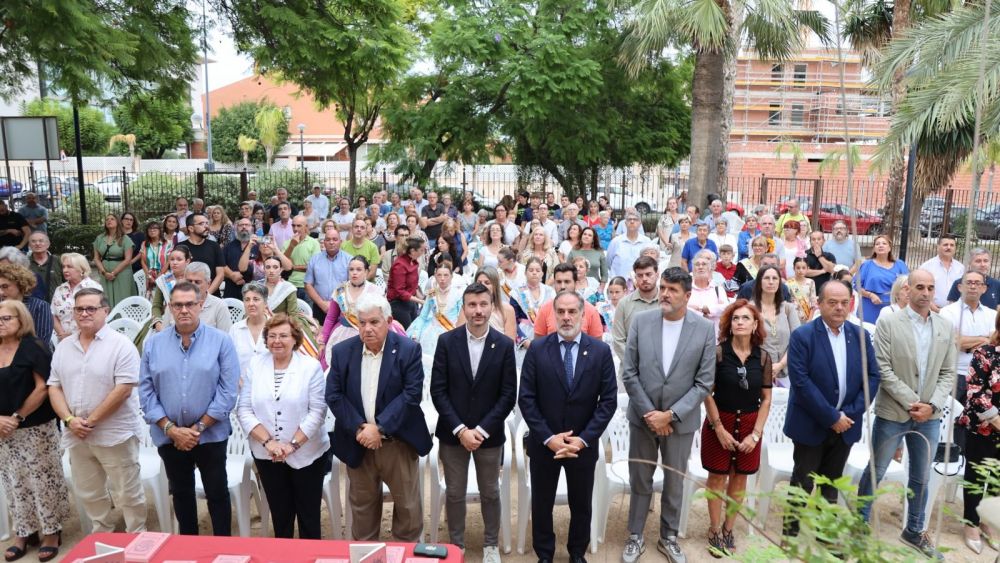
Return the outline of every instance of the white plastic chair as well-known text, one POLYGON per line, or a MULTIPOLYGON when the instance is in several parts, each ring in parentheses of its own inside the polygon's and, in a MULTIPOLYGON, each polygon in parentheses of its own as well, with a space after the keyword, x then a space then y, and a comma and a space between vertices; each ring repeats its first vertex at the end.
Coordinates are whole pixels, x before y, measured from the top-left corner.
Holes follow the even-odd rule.
POLYGON ((227 307, 231 320, 232 324, 236 324, 245 318, 245 306, 241 300, 233 298, 225 298, 224 302, 227 307))
POLYGON ((297 299, 298 309, 299 312, 304 315, 308 318, 312 318, 312 307, 309 303, 302 299, 297 299))
MULTIPOLYGON (((942 485, 957 486, 964 480, 965 456, 961 455, 957 462, 950 463, 942 462, 936 462, 931 465, 927 499, 924 514, 930 518, 937 494, 942 485)), ((950 396, 947 403, 942 409, 939 443, 952 443, 952 455, 955 451, 954 446, 955 417, 964 410, 962 404, 950 396)), ((936 444, 931 451, 936 452, 936 444)))
POLYGON ((146 283, 146 276, 144 271, 141 269, 133 273, 133 278, 136 285, 137 291, 137 295, 141 296, 145 296, 147 292, 146 283))
POLYGON ((145 323, 151 316, 151 303, 143 297, 135 296, 130 296, 118 303, 112 310, 107 318, 109 322, 121 317, 128 318, 140 324, 145 323))
MULTIPOLYGON (((760 494, 757 514, 760 525, 765 527, 771 501, 770 495, 774 493, 777 482, 790 480, 794 464, 793 457, 793 443, 784 433, 783 428, 787 410, 789 389, 774 387, 772 391, 772 399, 769 413, 763 432, 760 470, 757 479, 760 494)), ((748 486, 748 492, 752 489, 748 486)))
POLYGON ((147 425, 140 435, 139 461, 140 465, 140 476, 148 502, 152 501, 158 520, 160 530, 164 532, 170 532, 172 525, 172 508, 169 496, 169 485, 162 459, 159 455, 156 447, 153 443, 147 425))
MULTIPOLYGON (((512 449, 510 432, 505 428, 505 441, 503 446, 501 471, 500 476, 500 501, 501 505, 500 532, 501 545, 504 553, 509 553, 511 549, 511 486, 510 481, 512 449)), ((435 437, 433 447, 429 455, 431 503, 430 518, 430 543, 437 543, 442 510, 446 499, 446 485, 443 472, 439 458, 440 444, 435 437)), ((480 491, 474 461, 470 459, 469 464, 465 499, 467 503, 480 502, 480 491)))
MULTIPOLYGON (((531 513, 531 493, 530 464, 526 455, 523 438, 528 429, 527 424, 523 419, 518 425, 514 437, 515 445, 515 460, 517 464, 518 492, 518 517, 517 550, 519 554, 524 554, 527 534, 528 523, 531 513)), ((568 490, 566 481, 565 472, 560 472, 554 503, 558 505, 568 505, 568 490)), ((595 484, 600 476, 600 471, 602 470, 603 446, 600 445, 599 460, 595 468, 595 484)), ((598 511, 592 510, 591 530, 595 528, 594 520, 598 511)), ((595 538, 591 537, 591 545, 595 542, 595 538)))
MULTIPOLYGON (((326 475, 323 486, 322 499, 326 503, 332 529, 332 537, 335 539, 345 539, 342 526, 342 518, 343 506, 340 494, 340 463, 334 457, 331 472, 326 475)), ((327 411, 325 426, 325 432, 332 432, 335 424, 335 420, 331 412, 327 411)))
POLYGON ((10 519, 7 502, 6 492, 2 484, 0 484, 0 541, 5 541, 9 539, 11 535, 11 530, 10 519))
MULTIPOLYGON (((597 553, 598 544, 605 541, 607 521, 613 496, 629 495, 631 491, 628 457, 629 451, 630 424, 627 419, 627 412, 629 401, 627 393, 618 393, 618 407, 602 437, 605 449, 610 451, 611 459, 610 463, 599 463, 599 474, 595 482, 595 492, 594 527, 592 534, 591 553, 597 553), (597 491, 602 493, 599 497, 597 491)), ((662 467, 657 466, 653 472, 653 491, 662 493, 664 475, 662 467)))
POLYGON ((143 326, 131 319, 126 317, 120 317, 108 323, 107 323, 110 328, 126 336, 131 340, 134 340, 141 330, 143 326))
MULTIPOLYGON (((227 443, 227 457, 226 466, 228 486, 233 508, 235 512, 240 537, 249 537, 251 530, 250 502, 254 500, 265 531, 267 530, 269 511, 265 496, 252 477, 252 459, 249 446, 249 440, 233 414, 230 416, 232 431, 227 443)), ((199 471, 195 471, 195 490, 197 498, 206 499, 205 491, 199 471)), ((179 534, 179 527, 174 531, 179 534)))
POLYGON ((376 272, 375 278, 373 283, 384 293, 387 288, 387 279, 385 274, 380 267, 376 272))
MULTIPOLYGON (((701 427, 707 413, 702 402, 698 428, 694 434, 685 480, 684 479, 678 534, 681 538, 687 538, 686 534, 691 508, 697 491, 706 487, 709 474, 702 465, 700 452, 701 448, 701 427)), ((754 490, 755 481, 753 477, 747 481, 747 490, 754 490)))

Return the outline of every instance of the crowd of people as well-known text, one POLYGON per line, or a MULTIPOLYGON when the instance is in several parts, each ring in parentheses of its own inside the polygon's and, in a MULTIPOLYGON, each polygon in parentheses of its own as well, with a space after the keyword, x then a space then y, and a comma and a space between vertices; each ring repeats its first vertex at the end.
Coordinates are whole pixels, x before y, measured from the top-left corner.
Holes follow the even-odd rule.
MULTIPOLYGON (((678 470, 664 472, 656 548, 674 562, 686 561, 678 540, 683 481, 696 431, 709 488, 739 504, 760 464, 764 429, 777 393, 788 403, 783 430, 795 445, 792 485, 812 490, 814 475, 839 478, 872 400, 873 474, 878 482, 904 440, 911 498, 901 540, 926 556, 942 558, 926 533, 928 481, 945 409, 963 429, 954 433, 968 460, 965 479, 982 484, 974 464, 996 456, 1000 435, 1000 337, 996 310, 1000 281, 990 277, 991 254, 976 247, 967 266, 956 259, 956 239, 942 236, 935 257, 910 271, 885 235, 875 236, 867 258, 842 221, 828 234, 812 229, 794 200, 778 218, 761 206, 744 216, 715 198, 705 211, 672 197, 649 234, 636 209, 626 209, 616 224, 607 201, 522 192, 478 213, 474 201, 419 190, 332 201, 318 185, 303 202, 292 203, 282 188, 266 206, 251 193, 232 222, 223 208, 177 197, 175 212, 141 226, 134 214, 108 215, 90 254, 50 254, 46 213, 31 193, 18 213, 0 206, 0 472, 16 534, 5 560, 15 561, 36 545, 42 562, 57 557, 69 501, 59 453, 69 451, 73 488, 96 531, 113 531, 112 505, 121 509, 128 532, 145 530, 146 508, 138 461, 140 437, 149 433, 163 461, 180 533, 199 533, 194 471, 201 476, 214 535, 229 535, 232 523, 225 460, 233 423, 242 427, 279 537, 319 538, 322 485, 335 460, 346 464, 352 539, 376 540, 380 531, 383 483, 393 496, 392 538, 416 542, 424 526, 418 459, 433 447, 426 411, 432 409, 445 482, 448 539, 464 549, 468 463, 473 460, 482 505, 484 562, 499 563, 500 467, 508 417, 525 421, 531 483, 532 542, 539 561, 552 561, 556 543, 551 510, 561 472, 565 472, 571 518, 565 543, 573 563, 582 562, 589 541, 597 446, 619 405, 618 393, 628 394, 630 503, 623 562, 634 563, 645 551, 644 531, 652 499, 656 460, 678 470), (134 341, 110 328, 107 318, 116 304, 136 294, 149 300, 152 314, 134 341), (246 317, 234 323, 224 298, 241 299, 246 317), (142 270, 145 287, 135 284, 132 273, 142 270)), ((715 495, 708 502, 707 545, 715 556, 737 553, 733 512, 715 495)), ((975 510, 982 495, 965 490, 965 544, 977 553, 994 542, 975 510)), ((783 533, 798 534, 801 522, 786 515, 783 533)), ((878 485, 864 472, 859 492, 866 496, 878 485)), ((822 495, 835 503, 837 491, 824 485, 822 495)))

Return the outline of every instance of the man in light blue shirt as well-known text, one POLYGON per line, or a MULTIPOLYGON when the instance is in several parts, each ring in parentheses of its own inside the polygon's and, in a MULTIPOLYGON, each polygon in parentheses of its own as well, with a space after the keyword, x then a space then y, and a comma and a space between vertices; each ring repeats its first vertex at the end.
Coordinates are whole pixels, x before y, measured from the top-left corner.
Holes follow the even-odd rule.
POLYGON ((306 200, 311 202, 313 208, 317 213, 318 217, 323 220, 329 217, 330 205, 329 199, 321 193, 322 187, 319 185, 314 185, 312 189, 312 194, 306 197, 306 200))
POLYGON ((228 334, 199 322, 202 303, 201 289, 190 282, 180 282, 172 290, 169 306, 175 323, 173 328, 152 335, 146 340, 140 370, 140 400, 145 419, 151 426, 151 435, 163 462, 173 499, 173 506, 181 535, 198 535, 198 525, 194 468, 199 468, 215 536, 230 536, 231 510, 226 470, 227 444, 231 431, 230 414, 237 401, 240 369, 235 347, 228 334))
POLYGON ((351 257, 347 252, 341 250, 341 240, 339 232, 335 229, 329 229, 322 243, 323 251, 312 256, 307 265, 304 281, 306 294, 311 298, 314 318, 322 324, 325 320, 334 290, 347 281, 348 277, 348 267, 351 257))
POLYGON ((848 236, 848 228, 846 223, 842 221, 836 221, 833 226, 833 237, 827 240, 823 246, 823 251, 832 253, 836 259, 836 263, 847 267, 853 275, 855 275, 862 261, 860 250, 856 241, 852 239, 848 236))

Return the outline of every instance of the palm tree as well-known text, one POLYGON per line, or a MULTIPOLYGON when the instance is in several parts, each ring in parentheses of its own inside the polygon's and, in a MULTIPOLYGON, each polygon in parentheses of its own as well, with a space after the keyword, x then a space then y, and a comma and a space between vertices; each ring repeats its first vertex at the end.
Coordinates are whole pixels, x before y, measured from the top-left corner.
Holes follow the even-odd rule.
POLYGON ((801 160, 804 158, 804 152, 799 142, 792 139, 783 138, 775 150, 775 158, 781 160, 783 152, 787 152, 790 157, 790 168, 791 176, 790 197, 794 199, 796 195, 797 174, 801 160))
MULTIPOLYGON (((912 25, 914 17, 919 17, 923 20, 947 12, 955 2, 948 0, 847 0, 843 6, 847 14, 844 29, 844 35, 855 50, 860 52, 865 63, 871 66, 877 63, 892 40, 905 35, 912 25)), ((886 189, 885 232, 893 239, 901 224, 901 208, 898 204, 903 198, 905 163, 903 156, 908 148, 896 146, 897 151, 891 155, 886 152, 884 165, 888 170, 888 180, 886 189)), ((894 67, 892 79, 885 91, 891 95, 892 113, 896 114, 907 91, 907 81, 903 79, 909 66, 909 62, 894 67)), ((929 191, 917 189, 921 203, 929 191)))
POLYGON ((815 10, 797 10, 789 0, 638 0, 630 10, 636 16, 628 23, 621 60, 633 72, 655 59, 670 45, 690 46, 695 54, 692 94, 690 177, 689 201, 700 204, 708 192, 726 193, 728 148, 733 106, 736 54, 741 46, 751 49, 763 60, 785 60, 805 46, 804 28, 810 29, 825 42, 828 38, 828 20, 815 10))
POLYGON ((266 167, 270 169, 277 146, 280 139, 281 128, 285 125, 285 119, 282 110, 276 106, 270 105, 260 109, 255 116, 255 123, 258 129, 258 135, 260 144, 264 147, 266 158, 266 167))
POLYGON ((248 168, 249 153, 255 151, 258 145, 258 140, 254 138, 241 134, 238 138, 237 142, 238 148, 242 153, 243 156, 244 168, 248 168))
POLYGON ((109 138, 109 151, 116 143, 125 143, 128 147, 130 159, 132 160, 132 172, 139 172, 139 160, 136 154, 136 145, 137 139, 135 134, 116 134, 109 138))
POLYGON ((827 172, 831 174, 837 174, 841 161, 847 161, 851 169, 856 169, 859 165, 861 161, 861 156, 860 147, 855 144, 851 144, 849 148, 845 147, 836 148, 829 151, 824 157, 817 170, 821 175, 827 172))

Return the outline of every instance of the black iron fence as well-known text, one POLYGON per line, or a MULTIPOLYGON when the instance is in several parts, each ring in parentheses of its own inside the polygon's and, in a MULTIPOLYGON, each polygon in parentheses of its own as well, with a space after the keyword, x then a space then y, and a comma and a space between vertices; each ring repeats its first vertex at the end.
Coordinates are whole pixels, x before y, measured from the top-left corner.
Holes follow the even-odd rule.
MULTIPOLYGON (((127 169, 85 171, 83 191, 74 176, 47 176, 46 170, 22 165, 11 169, 12 179, 0 178, 0 198, 10 200, 15 209, 21 206, 24 194, 33 191, 53 214, 55 226, 84 224, 100 225, 107 213, 135 212, 141 222, 170 213, 178 196, 202 199, 206 205, 222 205, 231 218, 236 216, 239 204, 254 192, 258 200, 266 203, 280 187, 288 189, 291 201, 301 201, 314 185, 320 185, 332 196, 347 196, 349 180, 348 173, 297 169, 254 170, 238 169, 206 171, 130 173, 127 169)), ((815 226, 829 233, 837 220, 856 223, 862 245, 867 246, 873 236, 881 232, 886 185, 883 180, 857 179, 851 194, 844 179, 773 177, 730 176, 724 198, 743 213, 761 212, 781 214, 793 198, 815 226)), ((681 206, 692 204, 704 211, 706 202, 685 201, 690 179, 678 170, 645 170, 610 170, 598 175, 585 199, 595 195, 607 197, 617 217, 630 206, 646 216, 644 223, 653 226, 670 198, 678 197, 681 206)), ((435 172, 428 185, 439 192, 450 193, 457 202, 464 193, 471 193, 478 205, 489 208, 521 191, 554 193, 558 202, 563 190, 551 176, 466 166, 440 166, 435 172)), ((971 195, 968 190, 950 189, 929 197, 911 216, 906 259, 912 267, 934 255, 937 238, 942 231, 959 236, 960 253, 970 241, 964 229, 971 195)), ((979 196, 975 221, 978 244, 1000 250, 1000 194, 986 191, 979 196)), ((386 170, 359 170, 356 195, 368 198, 376 191, 398 193, 405 200, 412 185, 386 170)))

